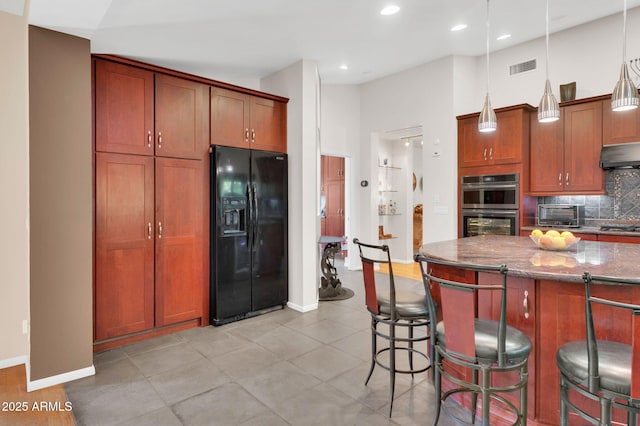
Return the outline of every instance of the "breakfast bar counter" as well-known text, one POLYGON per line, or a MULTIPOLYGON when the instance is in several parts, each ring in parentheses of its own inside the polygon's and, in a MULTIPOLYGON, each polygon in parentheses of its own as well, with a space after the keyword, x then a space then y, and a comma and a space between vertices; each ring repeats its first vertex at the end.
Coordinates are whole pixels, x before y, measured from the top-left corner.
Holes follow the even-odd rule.
MULTIPOLYGON (((425 244, 419 252, 426 257, 464 265, 485 266, 505 264, 508 268, 507 292, 508 296, 507 311, 508 323, 528 335, 534 346, 529 360, 528 416, 530 425, 559 425, 559 372, 556 365, 556 351, 564 342, 585 338, 584 314, 585 310, 583 273, 587 271, 591 274, 616 278, 640 278, 640 244, 615 243, 582 240, 566 251, 548 251, 538 248, 529 237, 486 235, 425 244)), ((463 268, 453 268, 432 264, 433 274, 445 278, 475 282, 481 282, 492 279, 491 274, 475 274, 463 268)), ((631 323, 610 320, 596 325, 598 332, 613 340, 629 343, 631 336, 631 323)), ((601 295, 613 296, 622 301, 640 302, 640 287, 633 289, 611 286, 603 287, 601 295)), ((486 315, 491 316, 490 300, 478 299, 478 311, 480 316, 486 315)), ((582 405, 597 413, 597 405, 586 399, 582 405)), ((496 424, 504 413, 496 411, 496 424)), ((439 290, 435 289, 434 298, 439 299, 439 290)))

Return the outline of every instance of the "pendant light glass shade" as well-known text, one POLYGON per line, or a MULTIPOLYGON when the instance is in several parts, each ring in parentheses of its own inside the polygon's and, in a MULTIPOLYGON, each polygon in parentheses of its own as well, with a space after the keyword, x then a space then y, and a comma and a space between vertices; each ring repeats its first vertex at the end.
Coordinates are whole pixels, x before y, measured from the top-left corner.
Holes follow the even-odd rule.
POLYGON ((613 111, 622 111, 637 108, 639 104, 638 93, 637 88, 629 77, 626 58, 626 17, 627 13, 626 0, 624 0, 623 19, 623 58, 619 80, 616 84, 612 94, 611 105, 613 111))
POLYGON ((560 117, 560 112, 559 105, 552 91, 549 76, 549 5, 547 0, 546 5, 546 79, 544 91, 538 107, 538 121, 542 123, 557 121, 560 117))
POLYGON ((478 124, 478 128, 480 132, 491 132, 497 130, 497 120, 495 112, 492 108, 488 92, 487 92, 482 110, 480 114, 478 124))
POLYGON ((478 130, 481 132, 491 132, 497 130, 497 122, 496 115, 493 109, 492 110, 489 94, 489 36, 489 0, 487 0, 486 23, 486 42, 487 84, 487 91, 483 107, 478 120, 478 130))
POLYGON ((638 91, 632 80, 629 78, 629 74, 626 62, 621 65, 620 77, 614 88, 612 95, 611 106, 614 111, 622 111, 637 108, 639 104, 638 91))

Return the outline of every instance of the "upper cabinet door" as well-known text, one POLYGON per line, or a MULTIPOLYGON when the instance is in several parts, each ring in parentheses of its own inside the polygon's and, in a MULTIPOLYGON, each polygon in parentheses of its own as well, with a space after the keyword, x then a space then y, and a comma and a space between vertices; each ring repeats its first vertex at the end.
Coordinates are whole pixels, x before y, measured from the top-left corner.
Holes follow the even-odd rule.
POLYGON ((625 143, 640 142, 640 108, 624 111, 612 111, 610 100, 602 101, 603 133, 603 145, 612 145, 625 143))
POLYGON ((273 100, 256 97, 251 97, 250 119, 251 129, 251 149, 279 152, 286 152, 285 112, 285 104, 273 100))
POLYGON ((564 180, 565 191, 583 194, 591 192, 604 193, 604 172, 599 166, 600 154, 602 146, 602 102, 587 102, 580 104, 573 105, 563 108, 564 120, 564 167, 565 171, 564 180))
POLYGON ((101 60, 96 60, 95 67, 96 151, 150 155, 154 154, 154 103, 154 74, 146 70, 101 60))
POLYGON ((535 193, 549 193, 562 192, 564 187, 564 111, 562 108, 560 120, 554 122, 544 123, 540 123, 537 117, 537 113, 532 113, 530 118, 531 128, 530 163, 530 192, 535 193))
POLYGON ((155 134, 155 152, 157 156, 181 158, 201 159, 208 149, 208 86, 195 82, 161 74, 156 74, 156 82, 155 115, 156 119, 155 134))
POLYGON ((250 131, 249 126, 249 122, 250 116, 249 111, 250 107, 248 95, 215 87, 211 87, 211 144, 244 148, 249 148, 250 131))

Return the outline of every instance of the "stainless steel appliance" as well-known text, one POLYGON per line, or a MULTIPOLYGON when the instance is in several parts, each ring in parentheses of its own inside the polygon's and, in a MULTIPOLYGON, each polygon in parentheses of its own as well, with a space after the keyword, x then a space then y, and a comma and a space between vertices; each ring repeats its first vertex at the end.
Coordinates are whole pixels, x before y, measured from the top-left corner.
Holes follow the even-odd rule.
POLYGON ((465 176, 461 177, 461 197, 460 232, 463 237, 479 235, 516 235, 519 227, 519 174, 498 174, 496 175, 487 175, 465 176))
POLYGON ((538 204, 537 224, 540 226, 554 226, 579 227, 584 223, 584 205, 564 204, 538 204))
POLYGON ((281 308, 286 304, 288 296, 287 255, 287 158, 286 154, 227 147, 213 146, 211 157, 211 264, 210 315, 212 324, 219 325, 264 312, 276 307, 281 308))

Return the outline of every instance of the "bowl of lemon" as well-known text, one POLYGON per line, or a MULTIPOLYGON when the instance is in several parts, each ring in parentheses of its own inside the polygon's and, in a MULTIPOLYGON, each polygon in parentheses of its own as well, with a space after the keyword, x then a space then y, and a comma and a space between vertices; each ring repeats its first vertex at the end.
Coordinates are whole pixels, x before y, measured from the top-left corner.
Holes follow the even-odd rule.
POLYGON ((530 235, 531 239, 540 249, 554 251, 562 251, 567 250, 575 246, 579 242, 580 238, 574 236, 572 232, 568 231, 559 231, 551 229, 544 232, 538 229, 534 229, 530 235))

